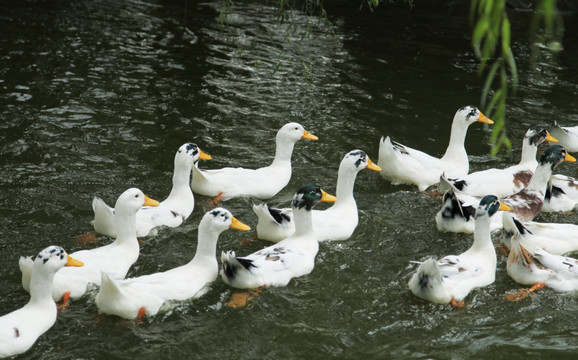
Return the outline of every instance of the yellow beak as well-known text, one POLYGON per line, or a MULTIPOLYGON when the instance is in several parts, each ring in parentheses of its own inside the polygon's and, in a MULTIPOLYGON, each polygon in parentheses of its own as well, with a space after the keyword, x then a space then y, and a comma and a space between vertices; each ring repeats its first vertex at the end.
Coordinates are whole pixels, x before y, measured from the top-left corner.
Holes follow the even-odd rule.
POLYGON ((160 204, 158 201, 148 197, 148 196, 145 195, 145 199, 144 206, 149 206, 153 207, 161 205, 160 204))
POLYGON ((566 151, 566 155, 564 161, 571 162, 575 162, 576 160, 577 159, 572 156, 567 152, 566 151))
POLYGON ((68 254, 67 256, 67 262, 65 265, 65 266, 69 266, 80 267, 84 266, 84 263, 71 257, 68 254))
POLYGON ((546 141, 554 143, 557 143, 558 141, 557 139, 553 137, 550 133, 547 132, 547 136, 545 140, 546 141))
POLYGON ((230 224, 229 228, 244 231, 248 231, 252 229, 247 225, 243 223, 234 217, 233 217, 231 225, 230 224))
POLYGON ((480 112, 480 115, 477 121, 478 122, 480 122, 492 125, 493 123, 494 125, 494 121, 493 121, 485 116, 485 115, 480 112))
POLYGON ((213 158, 208 154, 204 153, 203 151, 199 149, 200 152, 199 159, 204 160, 210 160, 213 158))
POLYGON ((302 139, 311 140, 318 140, 318 137, 309 132, 305 130, 304 132, 304 136, 303 134, 302 139))
POLYGON ((338 199, 334 196, 329 194, 322 190, 322 195, 321 202, 334 202, 338 199))
POLYGON ((378 172, 382 170, 381 167, 374 163, 368 158, 368 166, 367 164, 366 169, 372 170, 374 171, 378 171, 378 172))
POLYGON ((500 206, 499 210, 504 211, 509 211, 512 209, 509 206, 501 202, 500 201, 500 206))

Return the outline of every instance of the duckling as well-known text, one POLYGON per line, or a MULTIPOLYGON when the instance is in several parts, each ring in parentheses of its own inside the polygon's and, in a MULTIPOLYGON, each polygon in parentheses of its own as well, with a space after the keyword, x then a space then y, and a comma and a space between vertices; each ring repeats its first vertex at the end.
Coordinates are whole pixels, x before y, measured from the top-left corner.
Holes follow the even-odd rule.
POLYGON ((64 249, 58 246, 50 246, 40 252, 33 262, 30 275, 30 300, 24 307, 0 317, 0 358, 13 356, 24 353, 33 346, 37 339, 54 325, 57 317, 57 307, 52 297, 52 284, 55 274, 61 269, 66 266, 80 267, 83 263, 67 255, 64 249))
POLYGON ((192 168, 193 174, 191 185, 193 192, 203 195, 215 197, 217 201, 230 199, 234 197, 245 196, 251 196, 261 199, 268 199, 273 197, 289 183, 292 171, 291 162, 292 153, 296 142, 302 139, 317 140, 316 136, 305 130, 302 125, 294 122, 284 125, 276 134, 276 150, 275 157, 271 165, 257 169, 251 169, 226 167, 221 169, 207 170, 202 170, 195 166, 192 168))
POLYGON ((480 202, 475 214, 475 222, 474 241, 471 247, 465 252, 459 255, 452 255, 446 256, 439 260, 429 258, 421 264, 409 281, 408 286, 412 293, 418 297, 439 304, 450 304, 454 306, 463 306, 463 300, 472 289, 490 285, 495 281, 497 258, 490 234, 490 218, 499 211, 509 211, 508 206, 500 202, 496 196, 486 195, 480 202))
MULTIPOLYGON (((373 163, 363 150, 353 150, 346 154, 342 160, 339 167, 336 191, 337 200, 332 207, 325 210, 312 210, 313 229, 316 234, 318 241, 335 240, 345 240, 350 238, 358 223, 358 214, 357 207, 353 193, 355 180, 358 172, 364 169, 368 169, 379 172, 381 168, 373 163)), ((295 230, 291 208, 270 208, 266 204, 252 205, 258 218, 257 235, 261 239, 277 242, 291 235, 295 230)))
MULTIPOLYGON (((174 159, 174 169, 172 181, 173 185, 169 196, 156 207, 143 207, 138 211, 136 216, 137 228, 137 237, 144 237, 150 234, 151 230, 159 226, 178 227, 190 216, 194 208, 194 197, 189 183, 193 164, 199 160, 210 160, 211 157, 205 153, 194 143, 184 143, 178 150, 174 159)), ((92 204, 95 217, 92 223, 96 232, 116 239, 117 234, 115 223, 114 209, 106 204, 105 201, 98 197, 94 197, 92 204)))
POLYGON ((389 136, 380 140, 378 164, 382 169, 381 176, 395 184, 416 184, 421 192, 430 186, 439 182, 440 176, 443 172, 450 177, 467 175, 469 168, 469 162, 464 144, 468 127, 476 121, 493 125, 493 121, 484 116, 475 106, 464 106, 457 111, 453 119, 449 144, 443 157, 436 158, 425 153, 395 142, 392 144, 389 136))

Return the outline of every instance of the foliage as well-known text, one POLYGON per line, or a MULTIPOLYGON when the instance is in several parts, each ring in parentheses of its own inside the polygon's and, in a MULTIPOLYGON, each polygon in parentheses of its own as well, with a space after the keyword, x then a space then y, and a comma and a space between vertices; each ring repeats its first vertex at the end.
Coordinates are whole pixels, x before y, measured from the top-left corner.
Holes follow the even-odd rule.
POLYGON ((479 71, 481 75, 487 69, 487 76, 482 92, 480 105, 484 110, 495 122, 490 140, 492 147, 491 155, 496 155, 503 145, 511 150, 511 143, 507 136, 506 127, 506 103, 509 88, 508 81, 511 76, 514 91, 518 83, 517 66, 510 45, 510 23, 506 11, 506 0, 472 0, 471 7, 471 17, 476 19, 472 37, 472 43, 476 56, 481 59, 479 71), (490 89, 497 78, 498 82, 498 88, 490 97, 490 89))

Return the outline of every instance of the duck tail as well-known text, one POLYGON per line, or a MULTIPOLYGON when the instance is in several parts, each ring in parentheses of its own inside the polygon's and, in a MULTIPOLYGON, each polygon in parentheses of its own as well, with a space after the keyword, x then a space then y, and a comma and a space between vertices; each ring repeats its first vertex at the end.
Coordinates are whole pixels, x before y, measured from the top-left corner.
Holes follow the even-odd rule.
POLYGON ((124 295, 116 282, 105 272, 101 272, 101 283, 99 291, 96 298, 96 302, 100 309, 101 303, 98 299, 104 297, 108 299, 119 299, 124 297, 124 295))
POLYGON ((19 266, 22 273, 22 285, 24 289, 28 292, 30 292, 30 284, 33 264, 33 260, 32 257, 28 256, 29 257, 20 257, 19 262, 19 266))
POLYGON ((250 268, 254 266, 252 260, 247 259, 243 258, 237 258, 234 251, 230 251, 226 252, 222 252, 221 257, 221 261, 223 268, 223 276, 230 281, 239 275, 240 272, 245 271, 249 271, 250 268))
POLYGON ((409 285, 410 289, 415 293, 421 293, 430 291, 434 288, 441 284, 441 278, 442 280, 440 269, 437 262, 434 258, 429 258, 421 264, 416 272, 410 280, 409 285))
POLYGON ((93 199, 92 204, 93 211, 95 216, 92 224, 96 232, 102 234, 115 238, 117 234, 115 230, 116 229, 114 215, 114 209, 106 204, 106 202, 100 198, 95 196, 93 199))

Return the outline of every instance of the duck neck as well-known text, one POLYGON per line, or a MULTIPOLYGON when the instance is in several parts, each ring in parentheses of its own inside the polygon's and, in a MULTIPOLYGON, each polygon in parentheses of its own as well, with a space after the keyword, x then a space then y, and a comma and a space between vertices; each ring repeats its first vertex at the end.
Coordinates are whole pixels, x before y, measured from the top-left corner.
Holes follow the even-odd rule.
POLYGON ((280 138, 276 138, 276 148, 275 157, 273 161, 272 166, 287 166, 288 163, 290 167, 292 154, 294 147, 295 143, 286 139, 280 138))
POLYGON ((217 244, 219 233, 208 229, 208 226, 202 223, 199 225, 198 236, 198 242, 196 252, 193 258, 189 263, 190 265, 195 264, 201 262, 207 264, 207 262, 215 266, 213 267, 218 268, 217 257, 216 259, 217 244))
POLYGON ((304 235, 313 232, 312 221, 311 211, 304 208, 299 209, 294 207, 293 210, 293 214, 295 225, 295 235, 304 235))
POLYGON ((495 253, 494 247, 491 238, 490 230, 491 218, 488 216, 481 216, 475 219, 474 240, 472 245, 471 250, 477 251, 482 250, 490 250, 495 253))
POLYGON ((115 209, 115 224, 117 231, 117 239, 112 243, 117 246, 121 246, 133 248, 139 248, 138 240, 136 234, 136 213, 129 213, 121 209, 115 209))
POLYGON ((190 187, 190 179, 192 168, 192 162, 187 162, 187 164, 178 164, 175 158, 175 163, 173 175, 172 180, 172 187, 171 191, 169 195, 162 203, 173 202, 178 202, 184 199, 194 196, 190 187))
POLYGON ((521 156, 520 165, 524 164, 528 164, 528 165, 532 171, 539 165, 536 159, 537 149, 537 145, 530 144, 529 139, 524 139, 522 148, 522 152, 521 156))
POLYGON ((460 163, 465 164, 469 164, 466 151, 464 145, 467 132, 467 126, 465 126, 459 121, 453 121, 452 126, 450 137, 449 144, 442 158, 443 161, 451 160, 460 163))
POLYGON ((548 185, 548 182, 551 176, 552 172, 551 163, 544 163, 546 164, 541 164, 537 167, 535 172, 532 177, 528 186, 527 187, 528 190, 539 191, 543 193, 545 192, 548 185))
POLYGON ((357 173, 341 168, 340 167, 337 180, 336 193, 337 200, 335 203, 335 205, 348 202, 355 201, 353 193, 355 181, 357 173))
POLYGON ((51 272, 47 273, 42 271, 35 266, 34 267, 31 275, 30 286, 30 302, 41 302, 48 301, 53 302, 52 297, 52 285, 55 273, 51 272))

